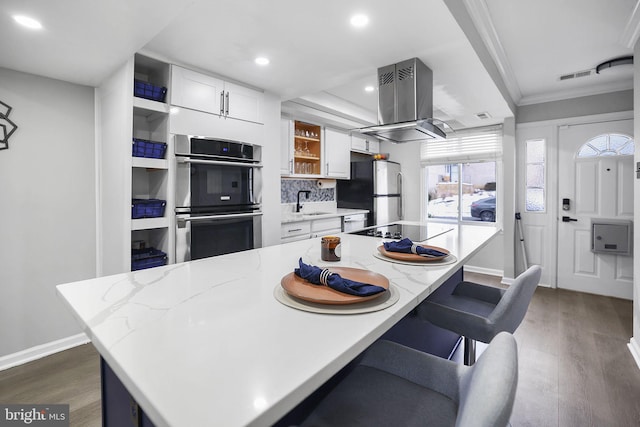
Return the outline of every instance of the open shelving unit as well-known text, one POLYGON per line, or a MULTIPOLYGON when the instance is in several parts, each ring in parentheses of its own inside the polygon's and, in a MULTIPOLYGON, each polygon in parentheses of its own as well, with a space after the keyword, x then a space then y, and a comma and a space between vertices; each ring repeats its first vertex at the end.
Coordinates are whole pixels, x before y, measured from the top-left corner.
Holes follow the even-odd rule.
POLYGON ((321 126, 298 121, 294 121, 294 173, 304 175, 321 175, 322 136, 322 130, 321 126))
MULTIPOLYGON (((136 157, 132 155, 131 166, 131 199, 158 199, 167 201, 163 216, 159 217, 131 219, 131 237, 132 247, 137 246, 139 241, 143 241, 145 247, 158 249, 168 254, 168 263, 173 262, 172 246, 173 234, 171 230, 172 220, 171 197, 169 193, 170 165, 171 141, 169 141, 169 112, 168 93, 163 100, 152 100, 133 95, 133 119, 132 138, 161 143, 166 143, 167 147, 163 158, 136 157)), ((168 87, 170 80, 170 66, 162 61, 136 54, 134 62, 134 79, 160 87, 168 87)))

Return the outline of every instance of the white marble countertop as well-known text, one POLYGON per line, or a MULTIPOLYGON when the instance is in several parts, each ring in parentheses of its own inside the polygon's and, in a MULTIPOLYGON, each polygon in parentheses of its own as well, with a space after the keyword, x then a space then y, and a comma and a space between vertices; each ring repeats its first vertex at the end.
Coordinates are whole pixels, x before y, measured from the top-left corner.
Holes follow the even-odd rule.
POLYGON ((459 268, 498 232, 494 227, 454 226, 453 230, 429 240, 429 244, 446 248, 458 258, 456 263, 439 266, 412 266, 393 263, 372 256, 383 240, 372 237, 342 234, 342 260, 331 265, 367 269, 385 275, 399 291, 399 302, 383 310, 364 314, 343 315, 310 313, 286 306, 274 299, 274 291, 283 276, 294 270, 300 255, 305 262, 320 265, 320 238, 306 240, 189 262, 66 284, 58 286, 58 293, 72 310, 97 349, 156 426, 227 426, 270 425, 288 412, 408 313, 459 268))
POLYGON ((291 212, 283 213, 281 217, 281 223, 289 223, 305 221, 311 221, 321 219, 337 217, 342 217, 347 215, 358 214, 362 213, 366 214, 370 211, 366 210, 358 209, 336 208, 335 212, 325 212, 321 211, 317 212, 312 212, 308 214, 303 212, 299 213, 291 212))

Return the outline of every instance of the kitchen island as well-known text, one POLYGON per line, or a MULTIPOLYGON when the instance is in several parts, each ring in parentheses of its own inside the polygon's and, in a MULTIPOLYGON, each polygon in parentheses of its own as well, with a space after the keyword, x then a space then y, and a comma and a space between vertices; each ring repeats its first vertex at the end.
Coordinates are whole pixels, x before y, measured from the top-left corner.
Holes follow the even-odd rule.
MULTIPOLYGON (((492 227, 464 225, 447 225, 451 230, 429 240, 428 244, 448 249, 456 261, 440 265, 408 265, 389 262, 373 256, 382 239, 341 233, 342 260, 331 265, 366 269, 386 276, 397 293, 397 302, 380 310, 359 314, 322 314, 295 309, 280 302, 273 297, 282 277, 293 271, 300 257, 309 264, 328 265, 320 260, 320 238, 312 239, 134 272, 60 285, 58 292, 74 313, 105 362, 155 426, 223 426, 271 425, 284 416, 408 314, 431 293, 461 268, 468 259, 490 241, 500 231, 492 227)), ((436 234, 444 230, 443 225, 429 224, 436 234)))

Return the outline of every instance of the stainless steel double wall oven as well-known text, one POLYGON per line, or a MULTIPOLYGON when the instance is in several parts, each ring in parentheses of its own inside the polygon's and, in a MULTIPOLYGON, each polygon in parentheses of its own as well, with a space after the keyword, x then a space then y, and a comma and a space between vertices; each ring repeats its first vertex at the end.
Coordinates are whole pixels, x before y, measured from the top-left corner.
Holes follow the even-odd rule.
POLYGON ((262 212, 261 208, 262 178, 261 146, 251 144, 192 135, 175 135, 176 175, 176 263, 261 247, 262 243, 262 212))

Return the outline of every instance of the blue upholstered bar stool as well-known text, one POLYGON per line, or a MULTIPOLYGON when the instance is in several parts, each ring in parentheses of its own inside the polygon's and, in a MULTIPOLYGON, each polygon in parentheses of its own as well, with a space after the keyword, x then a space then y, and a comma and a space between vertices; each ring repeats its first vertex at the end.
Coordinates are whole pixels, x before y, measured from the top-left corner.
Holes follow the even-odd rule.
POLYGON ((378 341, 369 348, 361 361, 319 404, 301 425, 305 427, 376 426, 400 426, 404 427, 421 426, 493 427, 508 426, 515 396, 518 370, 516 341, 511 334, 501 333, 496 336, 474 366, 465 366, 389 341, 378 341))
POLYGON ((464 365, 472 365, 475 361, 475 340, 488 343, 501 331, 513 333, 523 320, 534 292, 540 280, 541 270, 540 266, 532 266, 519 275, 507 289, 498 288, 465 281, 460 282, 450 295, 442 295, 426 301, 419 306, 417 315, 442 328, 458 333, 464 337, 464 365))

